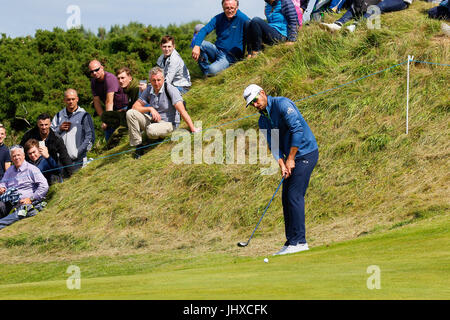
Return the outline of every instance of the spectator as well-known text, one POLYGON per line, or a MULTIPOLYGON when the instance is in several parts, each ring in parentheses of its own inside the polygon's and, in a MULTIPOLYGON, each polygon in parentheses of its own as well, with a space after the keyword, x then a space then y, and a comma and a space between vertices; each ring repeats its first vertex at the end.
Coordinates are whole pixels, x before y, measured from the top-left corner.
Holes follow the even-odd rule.
MULTIPOLYGON (((101 117, 104 111, 126 112, 128 108, 128 98, 120 85, 118 80, 114 74, 104 71, 104 68, 98 60, 94 60, 89 63, 89 70, 92 78, 91 81, 91 89, 93 97, 93 103, 96 113, 101 117), (105 110, 103 110, 102 103, 105 105, 105 110)), ((105 138, 107 142, 116 128, 109 126, 103 122, 102 125, 102 129, 105 133, 105 138)))
POLYGON ((47 181, 39 169, 25 161, 24 149, 20 146, 13 146, 10 153, 13 164, 6 172, 0 184, 0 218, 0 230, 24 218, 31 217, 37 214, 41 209, 44 204, 40 203, 44 200, 49 188, 47 181))
MULTIPOLYGON (((362 16, 364 19, 368 19, 376 13, 373 11, 367 11, 368 7, 366 5, 376 5, 380 10, 381 14, 388 12, 400 11, 408 8, 413 0, 384 0, 380 2, 376 0, 372 2, 369 1, 365 2, 361 0, 353 0, 351 6, 343 16, 339 19, 333 23, 329 24, 325 23, 321 23, 320 25, 325 28, 332 32, 340 30, 344 24, 353 19, 356 19, 362 16)), ((354 23, 346 27, 347 31, 354 32, 358 22, 354 22, 354 23)))
POLYGON ((39 168, 39 169, 46 179, 49 185, 51 185, 56 182, 62 182, 61 170, 55 160, 49 155, 47 147, 43 146, 39 146, 39 142, 34 139, 30 139, 25 143, 24 147, 25 153, 28 157, 30 163, 39 168))
MULTIPOLYGON (((131 108, 136 101, 139 97, 140 93, 140 89, 139 84, 137 80, 133 79, 130 69, 126 67, 124 67, 117 70, 116 75, 120 86, 123 90, 127 97, 127 109, 131 108)), ((102 121, 109 127, 113 128, 117 128, 120 126, 127 128, 126 116, 126 112, 104 111, 101 117, 102 121)), ((147 88, 145 86, 143 89, 147 88)))
POLYGON ((192 56, 195 61, 198 61, 200 68, 205 76, 212 76, 225 69, 243 57, 244 52, 245 36, 247 26, 250 19, 238 9, 239 4, 239 0, 222 0, 223 13, 217 15, 209 21, 207 25, 200 30, 195 40, 195 45, 192 51, 192 56), (214 29, 217 37, 215 45, 203 39, 214 29))
POLYGON ((262 50, 262 44, 272 45, 277 42, 283 42, 287 41, 291 43, 295 42, 297 38, 298 20, 297 13, 292 0, 265 0, 265 13, 267 20, 267 22, 258 17, 253 18, 250 22, 247 35, 248 57, 254 57, 262 50))
POLYGON ((79 170, 83 164, 87 162, 87 153, 92 147, 95 140, 95 132, 93 122, 91 115, 78 105, 79 98, 76 90, 72 89, 67 89, 64 94, 64 102, 66 107, 56 114, 53 118, 51 128, 63 141, 66 148, 67 152, 73 163, 73 171, 79 170))
POLYGON ((34 128, 26 132, 22 139, 20 143, 21 146, 24 146, 27 141, 32 138, 42 142, 48 149, 49 154, 59 165, 64 167, 63 172, 63 177, 65 178, 69 177, 73 174, 75 170, 72 165, 72 161, 68 153, 65 145, 62 139, 55 134, 51 127, 51 122, 50 117, 47 113, 43 113, 37 117, 37 126, 34 128))
POLYGON ((318 147, 315 137, 294 102, 284 97, 276 97, 268 96, 262 88, 253 83, 244 90, 244 98, 248 107, 249 103, 260 112, 259 128, 264 130, 269 147, 272 147, 272 139, 279 139, 278 150, 270 150, 280 167, 283 178, 282 201, 285 225, 286 241, 283 248, 274 255, 281 255, 299 252, 309 249, 305 236, 305 217, 304 198, 309 182, 311 174, 318 160, 318 147))
POLYGON ((4 143, 6 136, 6 128, 2 125, 4 124, 0 124, 0 179, 1 179, 6 171, 10 166, 11 165, 11 161, 9 149, 4 143))
POLYGON ((450 1, 448 0, 443 0, 439 5, 439 6, 431 8, 428 12, 429 17, 435 19, 449 20, 450 18, 450 1))
POLYGON ((155 67, 150 70, 149 78, 151 85, 142 93, 140 97, 130 110, 126 114, 128 124, 130 141, 130 145, 137 148, 134 154, 134 158, 139 159, 143 154, 143 149, 141 131, 145 131, 148 137, 153 140, 164 138, 180 125, 180 114, 192 132, 199 130, 194 127, 193 123, 184 106, 180 92, 173 86, 164 81, 164 72, 160 67, 155 67))
POLYGON ((166 83, 172 84, 174 86, 179 90, 181 95, 182 95, 188 92, 191 86, 191 80, 189 72, 183 60, 177 51, 175 47, 175 41, 173 37, 167 35, 162 38, 160 46, 163 53, 157 60, 157 66, 164 70, 164 75, 166 83))

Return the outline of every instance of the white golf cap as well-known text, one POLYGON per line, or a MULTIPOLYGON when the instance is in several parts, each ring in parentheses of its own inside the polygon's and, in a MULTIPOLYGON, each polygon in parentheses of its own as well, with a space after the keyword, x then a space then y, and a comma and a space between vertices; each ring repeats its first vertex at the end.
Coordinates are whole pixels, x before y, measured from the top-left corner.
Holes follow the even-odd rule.
POLYGON ((243 96, 246 101, 246 107, 250 104, 253 99, 263 90, 262 88, 255 84, 250 84, 244 91, 244 92, 243 96))

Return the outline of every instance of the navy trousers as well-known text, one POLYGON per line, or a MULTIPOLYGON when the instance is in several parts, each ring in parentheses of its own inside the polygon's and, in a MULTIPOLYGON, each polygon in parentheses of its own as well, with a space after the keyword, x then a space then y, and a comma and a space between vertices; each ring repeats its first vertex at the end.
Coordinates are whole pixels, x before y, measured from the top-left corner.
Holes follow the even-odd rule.
MULTIPOLYGON (((26 206, 26 212, 25 216, 20 216, 18 210, 16 210, 12 213, 8 214, 9 212, 13 207, 9 205, 2 202, 0 202, 0 213, 5 214, 6 212, 6 216, 3 216, 0 220, 0 230, 16 222, 25 218, 27 218, 35 216, 38 212, 32 205, 24 205, 25 208, 26 206)), ((14 207, 18 207, 21 205, 15 205, 14 207)))
POLYGON ((309 183, 311 174, 318 160, 319 154, 317 150, 298 158, 295 162, 295 167, 290 177, 283 181, 282 197, 283 211, 285 223, 285 232, 287 241, 285 243, 286 246, 306 243, 305 232, 305 203, 304 199, 309 183))
POLYGON ((286 38, 275 29, 270 26, 269 24, 259 17, 254 17, 250 22, 248 29, 247 37, 247 41, 248 53, 250 54, 254 51, 261 51, 263 44, 272 45, 278 42, 285 42, 286 38))
MULTIPOLYGON (((410 5, 406 3, 402 0, 384 0, 379 3, 375 6, 378 6, 380 10, 381 14, 389 12, 400 11, 406 9, 410 5)), ((341 26, 352 19, 358 18, 350 7, 345 14, 338 20, 334 23, 341 25, 341 26)), ((372 15, 366 12, 363 17, 367 20, 372 15)))

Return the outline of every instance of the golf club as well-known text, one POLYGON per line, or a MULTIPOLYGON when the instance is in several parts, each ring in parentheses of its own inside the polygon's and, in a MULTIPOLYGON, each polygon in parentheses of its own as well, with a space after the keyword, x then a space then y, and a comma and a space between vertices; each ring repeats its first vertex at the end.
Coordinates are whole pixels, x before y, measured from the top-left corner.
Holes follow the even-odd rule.
POLYGON ((244 247, 248 246, 249 243, 263 218, 269 207, 273 199, 278 191, 284 180, 284 175, 278 186, 276 190, 268 204, 265 209, 260 219, 247 242, 239 242, 236 244, 240 247, 244 247))

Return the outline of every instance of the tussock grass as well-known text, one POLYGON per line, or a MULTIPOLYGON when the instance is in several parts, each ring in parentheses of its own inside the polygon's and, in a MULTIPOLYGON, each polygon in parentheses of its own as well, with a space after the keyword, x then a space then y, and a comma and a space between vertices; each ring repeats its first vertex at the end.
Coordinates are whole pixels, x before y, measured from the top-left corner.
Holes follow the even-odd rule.
MULTIPOLYGON (((410 133, 405 135, 406 65, 399 66, 339 89, 299 101, 297 105, 314 132, 320 148, 320 160, 312 176, 306 199, 307 241, 313 246, 345 240, 398 227, 430 215, 448 215, 449 202, 449 72, 449 68, 416 63, 411 66, 410 133)), ((24 220, 2 231, 0 237, 0 262, 43 261, 76 257, 161 252, 165 250, 187 250, 191 252, 235 252, 235 242, 247 239, 281 179, 278 175, 268 176, 260 175, 260 164, 230 165, 208 164, 174 165, 169 154, 176 143, 166 142, 150 149, 139 161, 131 159, 131 152, 93 162, 70 180, 51 188, 48 207, 36 217, 24 220)), ((410 54, 417 60, 449 64, 450 43, 441 34, 438 21, 429 20, 422 11, 431 5, 420 2, 401 12, 381 16, 382 30, 370 30, 361 24, 353 34, 342 32, 331 34, 314 25, 304 28, 294 46, 278 45, 267 49, 255 59, 242 61, 214 78, 195 81, 192 90, 185 96, 193 120, 201 120, 204 129, 254 114, 254 109, 243 107, 242 91, 249 83, 259 83, 270 95, 281 95, 298 100, 404 62, 410 54)), ((278 193, 253 241, 253 252, 237 252, 242 255, 267 253, 278 248, 285 241, 281 202, 278 193)), ((257 129, 257 115, 238 122, 234 122, 219 128, 224 133, 228 129, 257 129)), ((119 146, 106 154, 112 154, 130 149, 126 137, 119 146)), ((334 20, 336 16, 328 16, 326 20, 334 20)))

